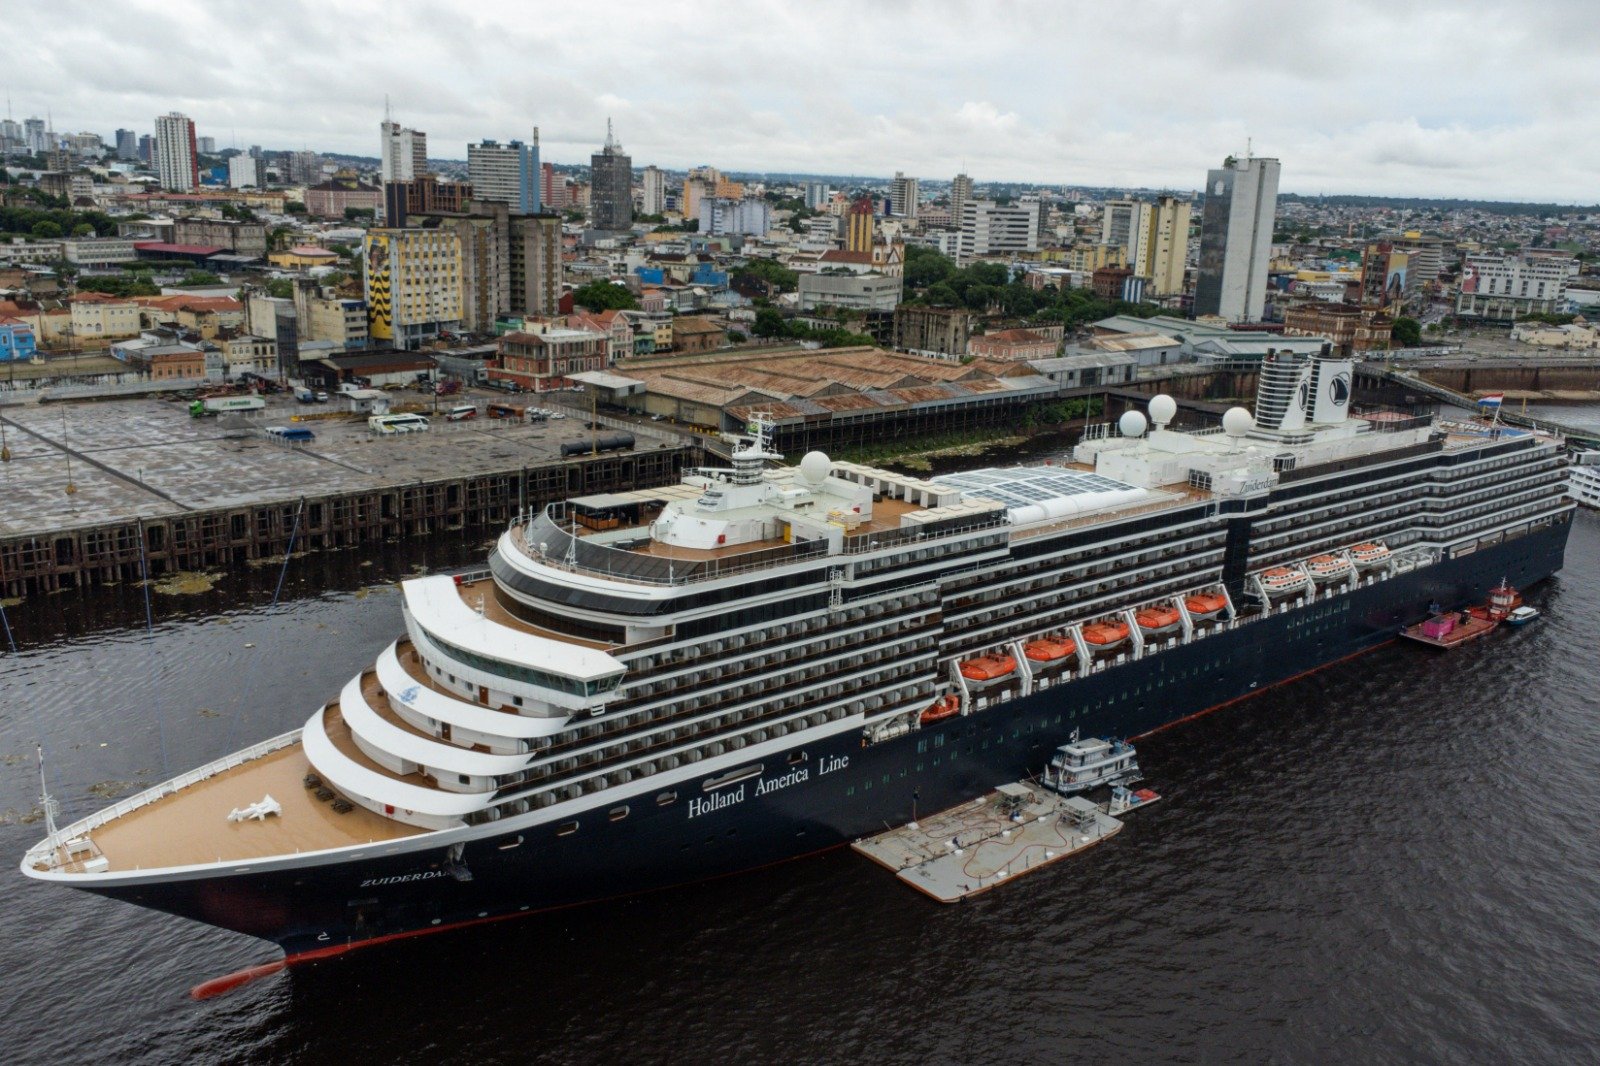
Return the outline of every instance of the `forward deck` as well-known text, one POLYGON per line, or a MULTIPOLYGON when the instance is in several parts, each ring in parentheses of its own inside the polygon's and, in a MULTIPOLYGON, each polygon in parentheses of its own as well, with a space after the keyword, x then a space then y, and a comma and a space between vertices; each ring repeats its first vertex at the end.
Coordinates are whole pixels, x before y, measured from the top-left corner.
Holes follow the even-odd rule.
POLYGON ((342 815, 304 784, 305 775, 314 771, 297 742, 213 775, 117 816, 85 834, 93 848, 73 855, 73 861, 56 867, 57 872, 92 874, 84 866, 96 856, 105 858, 108 873, 224 862, 236 862, 401 839, 426 831, 379 815, 357 806, 342 815), (283 812, 260 821, 229 822, 229 811, 261 801, 268 794, 281 805, 283 812))

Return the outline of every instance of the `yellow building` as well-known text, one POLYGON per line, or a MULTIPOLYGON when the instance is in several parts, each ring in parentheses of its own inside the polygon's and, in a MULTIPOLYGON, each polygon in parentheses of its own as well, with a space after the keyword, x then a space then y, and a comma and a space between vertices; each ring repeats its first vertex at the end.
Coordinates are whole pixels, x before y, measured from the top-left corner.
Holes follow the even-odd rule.
POLYGON ((1182 294, 1191 218, 1191 206, 1188 202, 1164 195, 1152 206, 1145 238, 1144 264, 1150 281, 1149 295, 1168 296, 1182 294))
POLYGON ((96 292, 81 292, 69 298, 71 330, 78 343, 93 346, 96 341, 135 336, 139 334, 142 326, 139 305, 132 300, 96 292))
POLYGON ((407 350, 418 348, 444 332, 460 330, 464 309, 461 239, 453 232, 441 230, 380 228, 369 230, 364 240, 366 268, 365 289, 371 340, 407 350))
POLYGON ((288 269, 300 269, 325 266, 336 266, 339 261, 338 255, 326 249, 314 246, 300 245, 284 251, 269 254, 268 259, 270 264, 288 269))
POLYGON ((870 254, 874 245, 875 231, 874 206, 871 197, 863 196, 852 203, 846 216, 847 222, 846 251, 870 254))
POLYGON ((1104 244, 1076 245, 1068 251, 1065 262, 1069 269, 1082 272, 1089 272, 1106 267, 1118 267, 1127 265, 1125 250, 1121 245, 1104 244))

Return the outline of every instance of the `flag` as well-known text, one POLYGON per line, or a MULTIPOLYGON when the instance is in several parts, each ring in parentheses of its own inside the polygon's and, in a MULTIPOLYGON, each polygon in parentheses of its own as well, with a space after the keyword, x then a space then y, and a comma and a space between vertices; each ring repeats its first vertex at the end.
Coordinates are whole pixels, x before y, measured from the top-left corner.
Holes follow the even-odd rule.
POLYGON ((1479 406, 1497 408, 1501 406, 1503 401, 1503 393, 1491 393, 1479 398, 1477 402, 1479 406))

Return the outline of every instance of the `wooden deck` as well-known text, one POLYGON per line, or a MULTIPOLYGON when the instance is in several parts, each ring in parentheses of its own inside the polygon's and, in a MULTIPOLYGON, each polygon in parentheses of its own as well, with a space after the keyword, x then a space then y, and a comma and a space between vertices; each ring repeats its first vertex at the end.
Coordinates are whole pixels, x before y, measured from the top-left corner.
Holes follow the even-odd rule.
POLYGON ((481 609, 485 617, 496 623, 522 632, 573 645, 605 651, 613 650, 617 645, 578 637, 531 623, 512 612, 501 599, 498 586, 491 577, 456 585, 458 592, 464 602, 475 611, 481 609))
POLYGON ((296 743, 202 781, 106 823, 88 835, 115 872, 219 862, 236 862, 366 843, 395 840, 426 832, 358 807, 342 815, 304 786, 303 777, 312 770, 300 744, 296 743), (229 822, 229 811, 258 802, 270 794, 282 807, 282 813, 259 821, 229 822))

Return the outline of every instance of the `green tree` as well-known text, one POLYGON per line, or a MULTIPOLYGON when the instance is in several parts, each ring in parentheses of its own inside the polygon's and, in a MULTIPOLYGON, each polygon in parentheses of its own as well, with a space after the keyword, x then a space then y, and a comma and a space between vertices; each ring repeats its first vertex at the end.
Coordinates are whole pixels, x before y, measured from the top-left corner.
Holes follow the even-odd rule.
POLYGON ((294 284, 290 279, 282 278, 274 278, 267 281, 265 287, 267 294, 271 297, 281 299, 291 299, 294 294, 294 284))
POLYGON ((369 221, 375 219, 375 210, 372 208, 367 208, 347 207, 344 211, 344 218, 348 221, 369 221))
POLYGON ((63 234, 63 229, 61 225, 48 219, 44 219, 35 223, 31 228, 31 236, 40 239, 59 239, 63 234))
POLYGON ((73 237, 80 238, 93 236, 95 232, 94 226, 87 222, 82 222, 73 226, 71 233, 73 237))
POLYGON ((1421 330, 1419 322, 1415 319, 1401 316, 1395 319, 1391 331, 1391 337, 1394 342, 1405 347, 1416 347, 1421 345, 1421 330))
POLYGON ((733 278, 754 277, 773 285, 781 292, 795 292, 798 285, 798 273, 773 260, 756 258, 750 260, 733 272, 733 278))
POLYGON ((215 273, 201 270, 189 270, 178 282, 179 287, 203 287, 220 285, 222 281, 221 277, 215 273))
POLYGON ((957 272, 957 267, 949 258, 932 249, 918 246, 908 246, 905 251, 905 257, 903 274, 906 285, 913 289, 922 289, 946 280, 957 272))
POLYGON ((786 336, 787 325, 781 312, 774 308, 766 307, 757 310, 753 330, 754 336, 769 338, 786 336))
POLYGON ((575 303, 592 311, 620 310, 635 309, 639 306, 637 300, 625 286, 602 279, 597 279, 575 290, 573 294, 575 303))
POLYGON ((290 215, 303 215, 307 213, 307 209, 304 203, 295 201, 290 201, 285 204, 284 213, 290 215))

